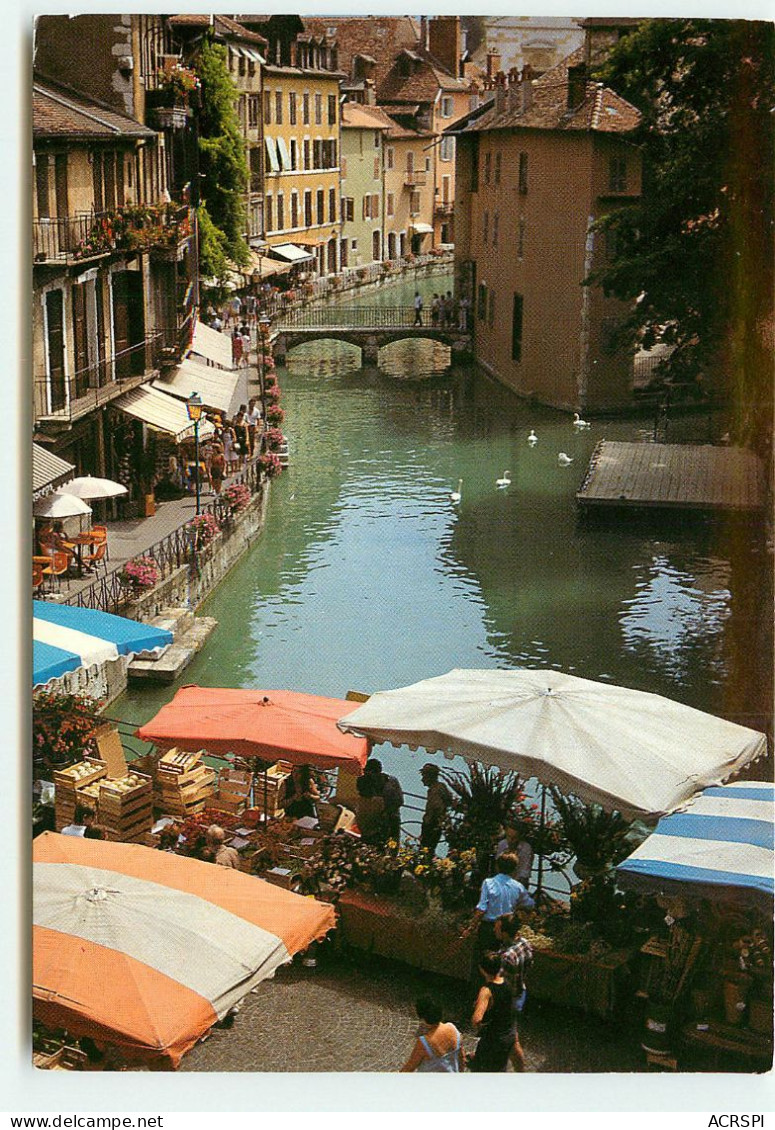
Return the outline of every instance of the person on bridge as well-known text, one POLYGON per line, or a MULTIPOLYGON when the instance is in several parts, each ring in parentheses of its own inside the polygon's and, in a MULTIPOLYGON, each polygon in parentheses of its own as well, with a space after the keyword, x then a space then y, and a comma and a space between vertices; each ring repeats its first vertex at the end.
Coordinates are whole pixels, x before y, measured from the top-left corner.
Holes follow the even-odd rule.
POLYGON ((423 323, 422 319, 423 301, 422 297, 418 291, 416 291, 414 301, 414 308, 415 312, 414 325, 422 325, 423 323))

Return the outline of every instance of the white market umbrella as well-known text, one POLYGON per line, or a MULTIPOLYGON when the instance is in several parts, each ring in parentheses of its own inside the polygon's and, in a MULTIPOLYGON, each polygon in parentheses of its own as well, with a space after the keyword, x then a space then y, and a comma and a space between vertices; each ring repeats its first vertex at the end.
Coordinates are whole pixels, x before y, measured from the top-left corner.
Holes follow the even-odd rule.
POLYGON ((87 475, 70 480, 67 484, 67 492, 85 500, 105 499, 120 496, 128 493, 127 487, 122 484, 112 480, 87 475))
POLYGON ((719 784, 766 752, 765 735, 654 694, 580 678, 551 670, 458 670, 402 688, 378 693, 338 723, 341 729, 382 741, 439 751, 513 771, 610 810, 619 810, 626 819, 652 819, 676 809, 704 787, 719 784))
POLYGON ((36 517, 55 519, 91 514, 92 510, 85 501, 73 494, 63 491, 55 491, 34 504, 33 511, 36 517))

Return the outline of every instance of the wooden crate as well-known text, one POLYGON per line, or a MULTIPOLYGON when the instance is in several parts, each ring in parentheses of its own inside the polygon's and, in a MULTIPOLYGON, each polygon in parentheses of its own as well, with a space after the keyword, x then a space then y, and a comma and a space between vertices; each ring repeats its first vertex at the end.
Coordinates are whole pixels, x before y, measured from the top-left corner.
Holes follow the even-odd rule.
POLYGON ((53 774, 55 790, 55 827, 58 832, 73 822, 76 809, 80 803, 94 807, 96 803, 95 797, 84 797, 80 794, 83 789, 105 777, 107 770, 105 763, 100 760, 88 758, 63 769, 55 770, 53 774))
POLYGON ((151 777, 145 774, 133 773, 119 779, 111 780, 104 780, 99 783, 99 821, 106 828, 108 840, 132 841, 137 839, 150 831, 153 823, 153 790, 151 777), (130 785, 130 781, 136 782, 130 785))
POLYGON ((254 806, 260 813, 268 816, 277 817, 284 815, 285 792, 285 783, 291 774, 292 768, 291 762, 279 761, 267 769, 265 773, 256 773, 254 777, 254 806))
POLYGON ((164 813, 175 816, 185 816, 200 813, 204 808, 206 803, 210 803, 215 791, 216 772, 201 763, 192 768, 178 774, 156 773, 154 796, 155 803, 164 813))
POLYGON ((179 777, 184 780, 202 764, 203 750, 197 751, 182 751, 174 747, 164 753, 158 760, 156 764, 157 773, 161 775, 179 777))
POLYGON ((237 815, 242 814, 245 810, 249 801, 253 777, 250 772, 229 768, 225 768, 220 771, 218 779, 218 790, 212 799, 210 806, 218 810, 237 815))

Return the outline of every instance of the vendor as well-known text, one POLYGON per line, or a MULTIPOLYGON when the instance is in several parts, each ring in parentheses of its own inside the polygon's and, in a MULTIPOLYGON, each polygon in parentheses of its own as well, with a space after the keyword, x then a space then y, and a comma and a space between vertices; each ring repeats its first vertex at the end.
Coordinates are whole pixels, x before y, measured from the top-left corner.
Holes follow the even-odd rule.
POLYGON ((527 837, 527 825, 512 817, 504 821, 504 835, 498 842, 495 849, 495 861, 507 851, 517 855, 518 865, 515 877, 525 888, 529 887, 533 864, 534 850, 527 837))
POLYGON ((431 854, 435 854, 436 848, 441 837, 443 819, 453 800, 449 790, 445 784, 439 780, 439 767, 432 763, 426 763, 421 770, 421 779, 427 790, 426 804, 422 822, 420 841, 420 847, 428 850, 431 854))
POLYGON ((214 824, 208 827, 206 835, 207 855, 211 862, 224 867, 240 870, 240 857, 236 849, 225 844, 227 834, 224 829, 214 824))
POLYGON ((316 803, 320 798, 320 792, 312 776, 309 765, 294 765, 290 776, 285 783, 285 812, 287 816, 295 820, 303 817, 317 817, 316 803))

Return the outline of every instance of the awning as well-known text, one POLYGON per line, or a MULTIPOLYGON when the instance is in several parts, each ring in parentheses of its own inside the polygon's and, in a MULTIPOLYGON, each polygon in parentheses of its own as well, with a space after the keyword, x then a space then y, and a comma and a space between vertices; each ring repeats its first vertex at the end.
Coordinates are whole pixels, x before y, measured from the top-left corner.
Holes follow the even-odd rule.
POLYGON ((432 226, 426 223, 418 222, 410 225, 410 228, 417 234, 431 234, 434 230, 432 226))
POLYGON ((250 268, 254 277, 265 278, 276 275, 284 274, 292 270, 293 264, 269 258, 268 253, 264 252, 260 254, 256 252, 251 252, 250 268))
POLYGON ((33 600, 33 687, 42 686, 52 679, 82 667, 90 667, 122 656, 158 650, 173 642, 173 636, 169 631, 144 623, 92 609, 33 600))
POLYGON ((280 172, 275 138, 269 136, 265 136, 265 140, 269 169, 272 173, 280 172))
MULTIPOLYGON (((131 391, 115 401, 112 405, 126 414, 142 421, 154 429, 168 433, 179 443, 194 436, 194 424, 189 418, 185 405, 178 399, 154 387, 145 385, 131 391)), ((211 436, 215 430, 212 424, 205 419, 200 422, 199 429, 200 439, 211 436)))
POLYGON ((73 1037, 86 1036, 118 1046, 125 1057, 176 1068, 184 1054, 220 1019, 251 990, 336 925, 333 906, 283 890, 236 870, 130 843, 100 841, 45 832, 33 843, 33 1015, 49 1028, 65 1028, 73 1037))
MULTIPOLYGON (((191 359, 184 359, 171 375, 163 380, 154 381, 151 387, 185 401, 195 392, 199 394, 204 405, 224 413, 229 413, 239 379, 239 374, 235 371, 227 371, 206 366, 191 359)), ((200 424, 200 437, 203 430, 200 424)))
POLYGON ((269 249, 271 254, 280 258, 294 265, 298 263, 313 261, 314 256, 295 244, 291 243, 272 245, 269 249))
POLYGON ((73 477, 75 469, 74 465, 53 454, 45 448, 33 442, 33 478, 32 482, 33 492, 33 502, 73 477))
POLYGON ((773 892, 775 790, 770 782, 738 780, 730 784, 708 788, 681 811, 660 820, 653 834, 616 868, 618 880, 622 887, 669 895, 686 895, 718 901, 733 900, 737 903, 749 900, 761 903, 771 912, 773 892))
POLYGON ((191 351, 211 361, 225 369, 233 369, 231 340, 229 336, 214 329, 197 320, 195 324, 192 342, 191 351))

